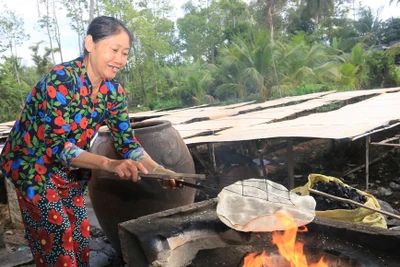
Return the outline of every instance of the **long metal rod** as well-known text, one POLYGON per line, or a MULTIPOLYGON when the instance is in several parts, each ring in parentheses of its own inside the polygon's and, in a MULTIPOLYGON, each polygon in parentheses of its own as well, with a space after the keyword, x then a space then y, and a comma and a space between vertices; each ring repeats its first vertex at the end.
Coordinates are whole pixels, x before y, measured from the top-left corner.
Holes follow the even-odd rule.
MULTIPOLYGON (((169 174, 163 173, 149 173, 145 174, 139 171, 138 174, 141 177, 149 178, 164 179, 181 179, 182 181, 186 179, 205 180, 206 178, 205 174, 201 174, 183 173, 173 173, 169 174)), ((116 173, 111 173, 111 172, 106 175, 99 177, 99 178, 103 179, 122 180, 116 173)))
POLYGON ((352 200, 339 197, 328 194, 324 192, 319 191, 314 189, 309 189, 310 192, 316 194, 320 195, 324 197, 333 199, 339 201, 355 205, 359 207, 360 207, 374 211, 391 217, 400 220, 400 216, 383 210, 374 208, 357 202, 352 200))
MULTIPOLYGON (((138 175, 143 178, 151 178, 160 180, 169 179, 174 179, 177 183, 190 187, 215 193, 217 189, 210 187, 201 185, 185 181, 185 179, 205 180, 205 175, 203 174, 178 173, 165 174, 157 173, 151 173, 145 174, 141 172, 138 172, 138 175)), ((110 173, 107 175, 99 176, 98 179, 103 180, 101 179, 116 180, 124 180, 115 173, 110 173)))
POLYGON ((366 165, 365 172, 366 186, 366 190, 368 190, 369 186, 369 143, 370 145, 371 138, 372 137, 368 136, 366 138, 366 162, 365 167, 366 165))

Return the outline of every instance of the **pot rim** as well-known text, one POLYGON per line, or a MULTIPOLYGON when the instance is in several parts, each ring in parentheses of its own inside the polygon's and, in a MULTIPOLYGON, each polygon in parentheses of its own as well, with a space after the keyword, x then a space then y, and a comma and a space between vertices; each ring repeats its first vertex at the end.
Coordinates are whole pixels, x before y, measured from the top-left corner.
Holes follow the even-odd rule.
MULTIPOLYGON (((131 128, 136 132, 146 133, 149 132, 161 131, 172 126, 171 122, 167 120, 151 120, 153 121, 148 121, 134 122, 130 123, 131 128)), ((103 127, 105 128, 99 130, 98 134, 101 135, 106 135, 110 134, 110 130, 106 127, 103 127)))

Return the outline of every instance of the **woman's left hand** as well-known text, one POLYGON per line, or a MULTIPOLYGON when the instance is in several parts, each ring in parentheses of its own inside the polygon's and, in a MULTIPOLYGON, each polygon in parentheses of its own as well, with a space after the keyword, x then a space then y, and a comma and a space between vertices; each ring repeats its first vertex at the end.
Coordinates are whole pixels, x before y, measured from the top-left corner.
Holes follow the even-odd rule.
MULTIPOLYGON (((183 185, 172 178, 170 179, 164 179, 161 181, 163 189, 171 189, 182 188, 183 186, 183 185)), ((158 173, 169 174, 174 174, 175 172, 171 170, 163 168, 159 168, 154 172, 158 173)))

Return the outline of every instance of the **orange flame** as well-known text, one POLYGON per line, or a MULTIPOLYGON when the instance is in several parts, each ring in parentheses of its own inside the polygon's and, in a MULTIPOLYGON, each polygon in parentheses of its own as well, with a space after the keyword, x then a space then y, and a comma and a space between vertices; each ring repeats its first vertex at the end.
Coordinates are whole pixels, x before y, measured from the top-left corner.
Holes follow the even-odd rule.
MULTIPOLYGON (((314 264, 308 265, 306 258, 303 251, 303 243, 299 242, 296 242, 296 238, 298 230, 293 218, 290 214, 286 212, 279 211, 275 214, 278 224, 284 226, 285 231, 283 233, 277 232, 272 233, 272 243, 277 246, 280 254, 290 263, 290 267, 328 267, 327 263, 321 258, 319 262, 314 264)), ((251 253, 244 258, 244 262, 243 267, 273 267, 272 261, 265 251, 259 255, 255 252, 251 253)), ((305 226, 304 228, 299 231, 305 232, 307 229, 305 226)))
POLYGON ((265 251, 261 254, 259 256, 257 252, 253 252, 244 258, 244 263, 243 267, 248 266, 246 267, 250 267, 255 266, 253 267, 260 266, 270 266, 269 261, 269 259, 267 254, 265 251))

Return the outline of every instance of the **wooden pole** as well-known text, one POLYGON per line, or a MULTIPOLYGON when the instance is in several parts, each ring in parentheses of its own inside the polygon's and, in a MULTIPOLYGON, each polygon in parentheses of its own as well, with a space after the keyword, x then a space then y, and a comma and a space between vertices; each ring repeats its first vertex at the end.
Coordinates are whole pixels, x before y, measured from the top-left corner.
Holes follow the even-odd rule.
POLYGON ((288 184, 289 190, 293 189, 294 187, 294 169, 293 150, 293 140, 292 138, 288 138, 287 141, 287 149, 288 171, 288 184))
POLYGON ((202 158, 197 148, 198 147, 193 147, 189 149, 192 154, 200 163, 206 170, 207 172, 211 174, 212 177, 218 181, 219 178, 217 174, 213 168, 202 158))
POLYGON ((396 153, 397 161, 399 158, 400 144, 400 135, 396 135, 398 138, 398 144, 399 146, 397 148, 396 153))
POLYGON ((216 161, 215 152, 215 144, 213 143, 208 143, 207 146, 208 146, 209 154, 211 165, 211 167, 214 173, 218 172, 217 171, 216 161))
POLYGON ((368 190, 369 186, 369 145, 372 137, 368 136, 366 138, 366 157, 365 172, 366 186, 366 190, 368 190))
POLYGON ((264 158, 261 156, 259 156, 260 165, 261 167, 264 179, 267 179, 267 174, 266 167, 264 163, 264 158))

